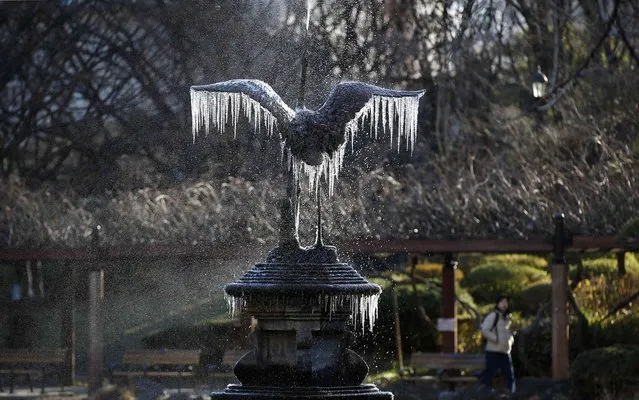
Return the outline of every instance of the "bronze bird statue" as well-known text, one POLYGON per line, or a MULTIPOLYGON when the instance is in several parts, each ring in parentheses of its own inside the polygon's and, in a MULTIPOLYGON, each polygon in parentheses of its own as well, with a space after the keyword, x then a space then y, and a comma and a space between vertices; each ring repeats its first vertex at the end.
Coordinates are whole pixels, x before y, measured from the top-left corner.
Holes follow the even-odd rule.
MULTIPOLYGON (((224 132, 230 122, 236 135, 239 115, 243 114, 253 124, 256 131, 264 129, 268 135, 277 134, 289 159, 294 185, 289 183, 288 194, 291 209, 283 212, 282 225, 280 229, 280 244, 288 242, 297 243, 297 229, 299 214, 297 180, 300 174, 307 174, 311 188, 318 185, 321 175, 329 182, 329 195, 333 192, 334 181, 338 175, 348 141, 352 143, 356 134, 365 129, 368 120, 368 134, 376 138, 380 130, 390 134, 391 147, 396 141, 398 151, 403 140, 407 149, 411 151, 416 138, 419 100, 425 91, 391 90, 360 82, 342 82, 333 87, 325 102, 316 112, 302 106, 292 110, 268 84, 259 80, 237 79, 212 84, 191 87, 192 126, 194 138, 203 131, 206 135, 213 129, 224 132), (290 214, 294 220, 286 220, 286 213, 290 214)), ((321 223, 318 217, 318 241, 321 246, 321 223)))
POLYGON ((278 133, 285 147, 297 161, 301 161, 310 166, 319 166, 335 155, 358 130, 357 122, 367 118, 371 119, 370 134, 377 135, 377 125, 383 124, 382 129, 393 134, 396 128, 398 149, 402 139, 406 139, 409 149, 414 141, 417 127, 417 113, 419 98, 424 94, 424 90, 416 91, 391 90, 360 82, 343 82, 334 87, 323 105, 316 112, 305 108, 291 109, 269 85, 259 80, 238 79, 208 85, 192 86, 191 91, 193 134, 199 134, 203 125, 205 133, 209 133, 211 126, 224 131, 230 113, 235 128, 240 110, 260 129, 260 122, 265 122, 269 134, 278 133), (398 124, 394 125, 396 117, 398 124))

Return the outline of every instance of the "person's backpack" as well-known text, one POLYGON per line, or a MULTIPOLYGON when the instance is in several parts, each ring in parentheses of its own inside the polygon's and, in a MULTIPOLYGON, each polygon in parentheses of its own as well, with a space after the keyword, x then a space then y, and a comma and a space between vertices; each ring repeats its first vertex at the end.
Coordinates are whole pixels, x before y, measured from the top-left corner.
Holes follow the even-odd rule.
MULTIPOLYGON (((494 313, 496 314, 496 318, 494 320, 492 325, 490 329, 490 331, 494 330, 499 320, 499 314, 497 310, 495 310, 491 312, 491 314, 494 313)), ((487 340, 482 333, 482 347, 485 347, 487 340)), ((488 317, 487 315, 486 319, 488 317)))

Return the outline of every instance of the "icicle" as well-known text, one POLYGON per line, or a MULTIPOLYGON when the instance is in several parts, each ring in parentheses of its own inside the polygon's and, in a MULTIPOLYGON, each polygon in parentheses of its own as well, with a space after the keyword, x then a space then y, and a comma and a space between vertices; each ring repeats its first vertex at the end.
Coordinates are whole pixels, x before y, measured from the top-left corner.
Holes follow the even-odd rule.
POLYGON ((226 299, 229 310, 230 317, 233 318, 239 314, 241 310, 246 304, 246 299, 243 297, 236 297, 224 294, 226 299))
POLYGON ((234 136, 236 136, 240 112, 252 123, 255 131, 260 132, 263 124, 266 128, 267 134, 271 137, 276 128, 276 118, 258 103, 243 93, 196 91, 191 89, 192 129, 194 140, 197 135, 201 133, 201 128, 204 124, 204 133, 208 135, 213 128, 225 134, 227 122, 232 121, 234 136))

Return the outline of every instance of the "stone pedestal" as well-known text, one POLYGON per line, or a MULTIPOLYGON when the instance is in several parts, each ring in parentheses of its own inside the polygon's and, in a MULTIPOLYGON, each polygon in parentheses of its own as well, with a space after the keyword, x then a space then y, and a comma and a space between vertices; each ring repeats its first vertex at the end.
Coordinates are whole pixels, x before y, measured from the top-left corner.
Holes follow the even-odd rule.
POLYGON ((224 392, 210 394, 213 399, 357 399, 393 399, 392 393, 379 391, 375 385, 362 384, 368 372, 368 367, 362 358, 349 348, 353 341, 353 335, 349 329, 369 329, 374 321, 378 297, 381 290, 378 285, 369 283, 351 267, 343 263, 321 264, 295 264, 270 263, 256 265, 237 282, 227 285, 226 292, 229 297, 232 309, 246 311, 257 320, 254 335, 255 348, 240 359, 233 370, 242 385, 229 385, 224 392))

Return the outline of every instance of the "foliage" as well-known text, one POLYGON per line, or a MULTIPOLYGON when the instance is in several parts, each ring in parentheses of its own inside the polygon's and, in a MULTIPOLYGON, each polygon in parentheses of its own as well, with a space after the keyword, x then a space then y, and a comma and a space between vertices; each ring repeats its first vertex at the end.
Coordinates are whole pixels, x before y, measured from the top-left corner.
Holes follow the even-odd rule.
POLYGON ((525 254, 501 254, 499 255, 490 255, 482 257, 479 264, 488 264, 509 266, 511 267, 530 266, 547 272, 549 264, 546 258, 538 256, 525 254))
MULTIPOLYGON (((610 312, 613 307, 634 294, 639 290, 639 276, 633 275, 626 275, 622 277, 616 277, 613 275, 602 275, 581 281, 574 290, 575 297, 581 309, 591 321, 601 320, 610 312)), ((639 309, 639 302, 634 301, 627 311, 620 311, 617 315, 623 315, 623 313, 630 311, 637 312, 639 309)))
POLYGON ((634 241, 639 240, 639 217, 635 216, 627 221, 620 229, 617 235, 617 239, 622 242, 629 241, 634 241))
POLYGON ((631 312, 627 311, 623 314, 597 324, 593 327, 595 334, 594 339, 597 347, 601 347, 617 345, 635 345, 639 346, 639 313, 636 309, 631 312))
POLYGON ((547 273, 531 266, 516 266, 500 264, 483 264, 474 268, 462 281, 462 285, 469 290, 469 291, 477 301, 486 302, 493 302, 498 295, 506 295, 514 299, 522 287, 526 287, 532 283, 544 282, 550 279, 547 273))
POLYGON ((538 283, 534 283, 524 288, 516 295, 515 300, 517 309, 529 315, 534 315, 542 305, 551 302, 552 286, 550 282, 540 282, 538 283))
MULTIPOLYGON (((451 1, 433 8, 427 0, 409 2, 317 1, 312 8, 308 42, 299 35, 306 11, 298 0, 271 3, 221 0, 212 5, 198 0, 186 7, 177 2, 141 2, 112 5, 94 1, 40 3, 36 8, 23 2, 2 2, 0 53, 8 66, 0 81, 0 129, 8 139, 0 143, 1 192, 13 174, 32 185, 18 197, 8 197, 0 219, 0 245, 10 247, 82 244, 88 222, 108 221, 113 243, 220 241, 230 239, 212 225, 232 223, 241 241, 271 240, 260 228, 275 230, 272 205, 280 191, 264 182, 279 172, 278 141, 240 131, 236 140, 212 135, 191 145, 187 86, 249 76, 269 82, 289 104, 297 89, 298 63, 303 43, 309 44, 308 106, 316 109, 334 83, 352 78, 385 86, 428 89, 422 101, 416 147, 412 153, 389 150, 387 143, 375 143, 361 134, 346 159, 357 158, 357 168, 345 166, 337 193, 327 210, 338 222, 326 232, 334 237, 379 235, 383 237, 538 237, 552 231, 551 214, 564 209, 570 229, 581 234, 614 234, 639 209, 639 163, 631 144, 638 141, 636 55, 626 47, 636 39, 637 10, 624 3, 619 11, 622 41, 588 26, 601 26, 601 15, 586 2, 576 2, 577 9, 556 26, 555 9, 547 4, 531 8, 522 0, 471 10, 451 1), (193 211, 188 196, 178 195, 200 180, 217 189, 231 173, 249 181, 259 194, 249 224, 242 212, 213 204, 193 211), (559 85, 543 121, 536 122, 528 76, 538 64, 559 85), (157 200, 167 201, 172 218, 137 218, 138 211, 157 200), (495 35, 497 19, 504 34, 495 35)), ((237 206, 256 193, 231 199, 237 206)), ((313 221, 314 214, 305 209, 302 217, 313 221)))
MULTIPOLYGON (((552 363, 552 322, 550 317, 541 319, 537 330, 530 332, 519 331, 518 335, 515 342, 515 348, 512 355, 519 374, 537 376, 550 376, 552 363), (523 351, 528 363, 523 363, 522 356, 518 351, 523 351), (525 346, 519 345, 523 339, 525 342, 525 346), (525 369, 526 365, 530 366, 531 370, 525 369)), ((569 325, 569 329, 571 333, 569 344, 569 356, 571 360, 579 354, 580 350, 584 347, 585 343, 580 342, 581 336, 573 334, 579 330, 579 321, 575 318, 570 318, 569 325)), ((531 323, 530 319, 522 320, 521 326, 531 323)))
MULTIPOLYGON (((421 263, 416 265, 415 269, 415 273, 419 276, 425 278, 433 278, 442 279, 442 264, 434 263, 421 263)), ((456 270, 456 280, 459 281, 463 280, 464 274, 463 272, 459 267, 456 270)), ((405 271, 409 272, 412 267, 411 266, 407 266, 405 271)))
MULTIPOLYGON (((441 295, 438 287, 420 283, 416 284, 416 292, 410 284, 404 283, 396 286, 396 289, 402 338, 402 345, 403 353, 407 355, 415 351, 439 351, 439 335, 436 329, 437 319, 440 315, 441 301, 441 295), (432 322, 432 325, 422 319, 418 308, 421 303, 425 312, 432 322)), ((379 309, 388 311, 380 312, 373 332, 365 332, 356 344, 359 350, 368 355, 375 353, 378 359, 373 364, 378 365, 386 365, 391 359, 395 359, 396 349, 395 322, 392 301, 392 292, 389 281, 382 279, 371 279, 371 281, 379 284, 384 288, 379 300, 379 309)), ((474 302, 468 293, 462 288, 457 287, 457 294, 462 300, 474 306, 474 302)))
MULTIPOLYGON (((588 278, 600 275, 614 276, 618 274, 618 266, 617 259, 615 254, 608 254, 602 257, 590 258, 583 259, 583 267, 582 278, 588 278)), ((625 266, 627 274, 639 275, 639 262, 633 253, 626 252, 625 255, 625 266)), ((570 265, 570 279, 575 279, 577 274, 577 265, 570 265)))
POLYGON ((457 335, 458 343, 458 352, 465 353, 463 352, 474 353, 483 351, 482 346, 482 339, 480 331, 473 320, 466 318, 458 318, 458 325, 457 335))
POLYGON ((639 346, 612 346, 584 351, 576 357, 571 366, 571 379, 575 388, 581 395, 593 397, 605 394, 612 395, 612 398, 618 398, 624 394, 637 389, 639 385, 639 346))

